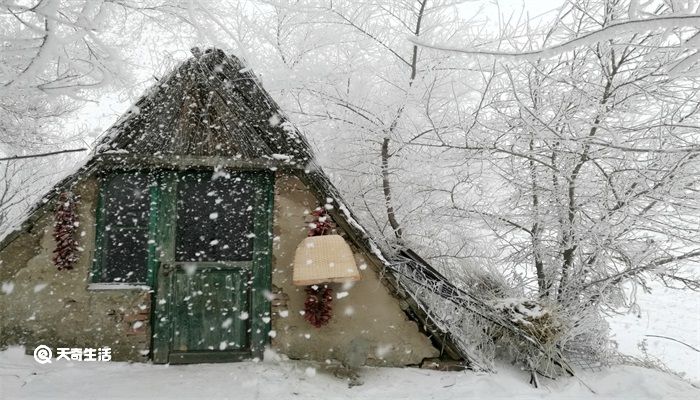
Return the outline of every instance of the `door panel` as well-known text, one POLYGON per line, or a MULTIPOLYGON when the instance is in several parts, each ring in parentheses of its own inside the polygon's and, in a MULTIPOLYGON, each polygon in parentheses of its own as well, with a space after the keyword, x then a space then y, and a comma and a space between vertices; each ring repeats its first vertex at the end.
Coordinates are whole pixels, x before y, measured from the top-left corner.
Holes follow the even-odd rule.
POLYGON ((174 271, 172 291, 173 308, 172 312, 174 326, 172 350, 177 352, 186 351, 220 351, 243 350, 248 348, 249 293, 247 286, 249 271, 244 269, 218 268, 205 268, 191 271, 186 264, 183 269, 179 268, 174 271))
POLYGON ((270 289, 270 274, 272 226, 273 174, 266 172, 239 172, 228 173, 224 182, 210 172, 171 172, 163 175, 159 209, 162 217, 158 224, 158 231, 160 255, 154 300, 153 361, 158 363, 224 362, 262 356, 265 344, 269 341, 270 304, 265 295, 270 289))

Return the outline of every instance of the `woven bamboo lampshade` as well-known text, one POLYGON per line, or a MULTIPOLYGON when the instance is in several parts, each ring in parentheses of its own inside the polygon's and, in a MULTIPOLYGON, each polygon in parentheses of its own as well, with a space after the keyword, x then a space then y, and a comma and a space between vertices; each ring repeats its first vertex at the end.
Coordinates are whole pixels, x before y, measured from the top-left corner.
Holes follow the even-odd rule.
POLYGON ((293 272, 293 284, 302 286, 323 283, 356 281, 360 280, 360 274, 350 247, 341 236, 337 235, 310 236, 303 240, 296 249, 293 272))

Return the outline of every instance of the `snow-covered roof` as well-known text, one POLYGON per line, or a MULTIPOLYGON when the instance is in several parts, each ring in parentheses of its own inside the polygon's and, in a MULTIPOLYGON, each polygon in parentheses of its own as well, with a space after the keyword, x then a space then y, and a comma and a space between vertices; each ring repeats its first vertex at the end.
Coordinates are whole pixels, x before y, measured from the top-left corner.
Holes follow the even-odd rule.
POLYGON ((312 152, 304 136, 297 131, 264 89, 254 73, 237 58, 218 49, 210 49, 187 60, 156 84, 129 109, 99 140, 96 153, 124 153, 144 155, 175 155, 235 157, 245 159, 271 159, 303 166, 312 159, 312 152))

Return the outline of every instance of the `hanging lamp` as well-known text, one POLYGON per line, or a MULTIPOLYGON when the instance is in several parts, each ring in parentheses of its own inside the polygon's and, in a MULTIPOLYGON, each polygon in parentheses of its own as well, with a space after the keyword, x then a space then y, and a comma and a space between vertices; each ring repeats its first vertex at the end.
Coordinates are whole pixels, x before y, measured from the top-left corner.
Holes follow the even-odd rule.
POLYGON ((293 273, 293 284, 303 286, 324 283, 347 282, 360 280, 360 274, 350 247, 340 235, 332 234, 320 236, 311 236, 306 238, 298 245, 295 255, 293 273))
POLYGON ((356 281, 361 279, 351 248, 340 235, 335 233, 335 225, 330 218, 325 207, 318 207, 312 213, 313 221, 310 225, 308 236, 298 245, 295 254, 293 273, 293 284, 303 286, 330 283, 356 281))

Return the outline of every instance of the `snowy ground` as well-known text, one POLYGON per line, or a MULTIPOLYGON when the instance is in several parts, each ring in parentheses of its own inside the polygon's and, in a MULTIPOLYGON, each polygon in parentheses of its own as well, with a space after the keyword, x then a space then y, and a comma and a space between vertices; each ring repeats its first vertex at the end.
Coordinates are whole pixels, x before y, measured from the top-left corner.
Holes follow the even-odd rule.
POLYGON ((361 372, 365 385, 351 388, 342 380, 314 364, 289 361, 255 363, 209 364, 182 366, 164 366, 141 364, 55 361, 45 365, 38 364, 18 346, 0 353, 0 400, 21 399, 227 399, 401 399, 405 398, 428 399, 456 399, 473 398, 496 399, 584 399, 588 398, 643 399, 700 399, 700 353, 672 340, 644 336, 649 335, 668 336, 700 349, 700 293, 674 291, 657 286, 652 294, 641 294, 637 298, 642 311, 610 318, 612 332, 621 352, 637 356, 643 355, 637 344, 646 339, 648 356, 659 358, 669 369, 681 373, 691 384, 672 375, 653 370, 629 366, 620 366, 595 372, 581 371, 577 378, 552 381, 542 380, 544 388, 534 389, 529 385, 527 375, 507 365, 499 366, 499 373, 491 375, 468 372, 440 372, 417 369, 366 368, 361 372))
POLYGON ((700 390, 673 376, 656 371, 635 367, 619 367, 594 373, 583 373, 577 378, 546 382, 543 388, 535 389, 530 386, 525 375, 507 366, 502 366, 499 373, 491 375, 468 372, 440 372, 417 369, 367 368, 361 370, 365 385, 349 388, 347 383, 308 363, 285 361, 257 363, 206 364, 179 366, 162 366, 145 364, 78 362, 59 361, 44 365, 37 364, 31 356, 24 355, 23 349, 16 347, 0 353, 0 398, 5 399, 205 399, 416 399, 462 399, 471 398, 494 399, 574 399, 584 398, 605 399, 609 398, 630 399, 700 399, 700 390), (585 386, 595 389, 595 394, 585 386))
POLYGON ((647 335, 666 336, 688 344, 696 349, 700 349, 700 293, 687 291, 672 290, 659 285, 652 285, 653 290, 651 294, 639 293, 638 297, 639 311, 609 318, 613 338, 618 344, 618 349, 622 353, 639 357, 643 357, 642 350, 637 346, 646 339, 646 351, 649 356, 657 358, 665 364, 669 369, 679 373, 700 387, 700 353, 680 343, 667 339, 645 336, 647 335))

